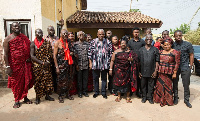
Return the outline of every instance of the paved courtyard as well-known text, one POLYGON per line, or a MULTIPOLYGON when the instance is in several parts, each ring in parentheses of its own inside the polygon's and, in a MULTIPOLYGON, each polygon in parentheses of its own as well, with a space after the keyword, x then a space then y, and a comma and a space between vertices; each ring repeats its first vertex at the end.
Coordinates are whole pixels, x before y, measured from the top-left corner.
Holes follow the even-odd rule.
MULTIPOLYGON (((191 83, 190 87, 191 91, 191 96, 190 101, 193 106, 191 109, 185 106, 183 98, 183 89, 182 82, 179 82, 179 95, 180 99, 178 105, 172 106, 166 106, 162 107, 158 104, 151 104, 147 101, 144 105, 138 97, 132 96, 133 103, 129 104, 126 103, 125 99, 122 99, 121 102, 116 102, 113 100, 117 97, 109 94, 108 99, 105 99, 101 96, 99 96, 95 99, 92 97, 93 93, 89 93, 90 97, 86 97, 80 98, 76 95, 74 96, 75 100, 71 101, 65 98, 65 103, 61 104, 58 103, 57 94, 53 94, 53 96, 56 100, 52 102, 45 101, 43 97, 40 105, 30 104, 30 105, 22 103, 22 106, 18 109, 13 109, 12 107, 14 102, 13 95, 10 89, 4 88, 0 88, 0 121, 48 121, 107 121, 161 121, 159 120, 166 121, 179 121, 177 120, 186 121, 199 121, 200 117, 199 110, 200 112, 200 77, 198 76, 192 75, 191 83)), ((33 102, 35 99, 35 93, 33 87, 29 92, 28 96, 33 102)))

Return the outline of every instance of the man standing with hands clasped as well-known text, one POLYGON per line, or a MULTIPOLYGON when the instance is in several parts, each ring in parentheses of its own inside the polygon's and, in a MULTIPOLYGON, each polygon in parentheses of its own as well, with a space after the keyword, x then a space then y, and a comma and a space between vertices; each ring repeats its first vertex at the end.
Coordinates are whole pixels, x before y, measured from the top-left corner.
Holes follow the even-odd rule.
POLYGON ((112 51, 112 44, 109 40, 104 38, 105 34, 104 30, 103 29, 99 29, 97 33, 98 38, 92 40, 88 51, 89 65, 90 69, 94 70, 93 71, 94 88, 95 94, 93 96, 95 99, 99 94, 99 80, 100 74, 101 72, 101 76, 102 84, 101 93, 103 97, 103 98, 107 99, 106 91, 107 79, 107 73, 109 68, 112 51))
POLYGON ((151 35, 146 35, 145 39, 146 45, 143 47, 139 49, 139 53, 138 55, 140 63, 141 64, 140 71, 139 75, 141 79, 141 83, 142 101, 140 102, 145 103, 148 98, 150 104, 153 104, 153 98, 152 94, 153 94, 154 83, 154 79, 157 75, 157 73, 156 69, 158 68, 159 56, 159 50, 155 47, 151 45, 153 39, 151 35), (148 84, 148 93, 146 88, 147 87, 148 84))

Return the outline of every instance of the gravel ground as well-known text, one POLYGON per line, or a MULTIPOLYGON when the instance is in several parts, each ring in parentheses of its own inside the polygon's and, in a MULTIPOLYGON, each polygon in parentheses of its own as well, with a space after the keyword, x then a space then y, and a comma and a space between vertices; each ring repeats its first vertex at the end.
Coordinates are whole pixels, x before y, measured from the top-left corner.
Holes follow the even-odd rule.
MULTIPOLYGON (((76 94, 74 97, 76 99, 72 101, 65 99, 65 103, 61 104, 58 103, 57 94, 52 95, 56 100, 52 102, 45 101, 43 97, 40 105, 30 104, 30 105, 22 103, 22 106, 18 109, 13 109, 12 107, 14 103, 13 95, 10 89, 4 88, 0 88, 0 121, 47 121, 45 120, 52 121, 81 121, 79 120, 86 121, 161 121, 159 120, 166 121, 175 121, 179 120, 184 121, 199 121, 200 117, 199 113, 200 105, 200 77, 193 75, 191 77, 191 86, 190 84, 191 96, 190 101, 193 106, 191 109, 186 107, 183 101, 183 88, 181 80, 179 83, 179 97, 180 97, 178 105, 172 106, 166 106, 162 107, 158 104, 151 104, 147 101, 146 103, 141 103, 141 99, 134 96, 132 98, 133 103, 129 104, 126 103, 125 99, 122 99, 121 102, 116 102, 114 101, 116 97, 112 95, 108 95, 108 99, 105 99, 101 96, 99 96, 95 99, 92 97, 93 93, 89 93, 90 97, 78 98, 76 94)), ((31 100, 35 101, 35 93, 33 87, 29 92, 28 96, 31 100)))

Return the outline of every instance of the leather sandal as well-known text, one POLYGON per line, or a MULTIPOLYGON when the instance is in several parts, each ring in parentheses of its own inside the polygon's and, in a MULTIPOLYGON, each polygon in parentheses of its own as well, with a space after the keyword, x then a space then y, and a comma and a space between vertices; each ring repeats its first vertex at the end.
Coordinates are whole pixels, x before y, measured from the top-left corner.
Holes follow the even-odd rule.
POLYGON ((36 103, 36 105, 40 104, 40 98, 36 99, 35 105, 36 103))
POLYGON ((74 98, 70 95, 69 94, 66 98, 70 100, 74 100, 74 98))
POLYGON ((27 98, 27 100, 26 98, 23 102, 26 104, 32 104, 32 101, 27 98))
POLYGON ((54 101, 54 98, 50 97, 51 96, 46 96, 45 99, 50 101, 54 101))
POLYGON ((60 103, 64 103, 64 99, 63 98, 59 96, 58 98, 59 102, 60 103))
POLYGON ((19 102, 15 102, 15 105, 14 103, 13 108, 15 108, 15 109, 20 107, 20 103, 19 102))
POLYGON ((120 102, 121 101, 121 97, 117 97, 115 100, 116 102, 120 102))
POLYGON ((127 97, 126 102, 128 103, 132 103, 131 98, 129 97, 127 97))

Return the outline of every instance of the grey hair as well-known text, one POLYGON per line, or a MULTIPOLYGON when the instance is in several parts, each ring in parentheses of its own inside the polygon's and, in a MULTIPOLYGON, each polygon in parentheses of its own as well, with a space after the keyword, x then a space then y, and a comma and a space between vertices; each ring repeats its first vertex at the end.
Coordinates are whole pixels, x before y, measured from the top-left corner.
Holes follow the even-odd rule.
POLYGON ((105 32, 103 29, 98 29, 98 33, 99 31, 103 31, 105 35, 105 32))
POLYGON ((153 36, 149 34, 148 34, 144 37, 147 38, 148 36, 151 37, 153 36))
POLYGON ((84 34, 86 34, 82 31, 78 31, 80 32, 77 32, 77 37, 79 37, 79 33, 82 32, 84 34))

